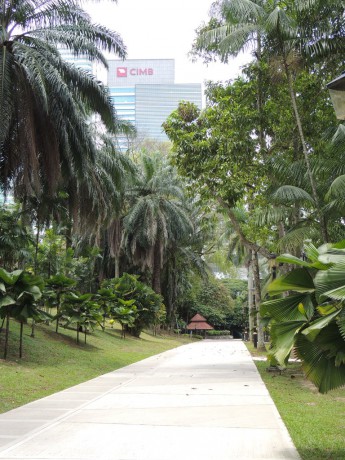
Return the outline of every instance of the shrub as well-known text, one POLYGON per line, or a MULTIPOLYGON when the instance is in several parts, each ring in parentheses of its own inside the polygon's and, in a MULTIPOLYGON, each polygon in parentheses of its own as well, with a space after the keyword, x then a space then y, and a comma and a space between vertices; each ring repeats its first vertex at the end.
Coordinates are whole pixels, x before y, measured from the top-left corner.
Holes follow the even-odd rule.
POLYGON ((230 331, 228 330, 208 330, 210 331, 206 331, 206 335, 211 336, 221 336, 230 335, 230 331))

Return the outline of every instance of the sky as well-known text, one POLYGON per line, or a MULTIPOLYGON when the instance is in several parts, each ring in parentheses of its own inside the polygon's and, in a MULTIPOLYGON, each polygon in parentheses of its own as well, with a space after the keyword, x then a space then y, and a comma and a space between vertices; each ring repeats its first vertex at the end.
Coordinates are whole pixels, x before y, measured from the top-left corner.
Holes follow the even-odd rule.
POLYGON ((100 23, 117 32, 121 35, 127 47, 128 59, 175 59, 175 83, 203 83, 207 80, 218 81, 224 81, 234 78, 239 74, 241 65, 248 61, 248 56, 242 55, 227 64, 211 63, 207 66, 199 62, 193 64, 187 54, 191 49, 193 41, 196 35, 195 30, 203 21, 208 22, 208 12, 213 0, 120 0, 116 3, 106 0, 95 2, 91 1, 84 6, 91 16, 94 22, 100 23))

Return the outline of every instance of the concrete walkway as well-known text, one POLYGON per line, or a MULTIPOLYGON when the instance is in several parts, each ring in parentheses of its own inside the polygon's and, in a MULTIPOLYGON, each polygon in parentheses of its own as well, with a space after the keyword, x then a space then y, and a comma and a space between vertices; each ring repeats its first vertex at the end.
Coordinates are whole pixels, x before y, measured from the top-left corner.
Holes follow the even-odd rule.
POLYGON ((236 340, 206 340, 183 346, 155 356, 0 415, 0 459, 129 460, 165 460, 300 459, 291 440, 244 344, 236 340))

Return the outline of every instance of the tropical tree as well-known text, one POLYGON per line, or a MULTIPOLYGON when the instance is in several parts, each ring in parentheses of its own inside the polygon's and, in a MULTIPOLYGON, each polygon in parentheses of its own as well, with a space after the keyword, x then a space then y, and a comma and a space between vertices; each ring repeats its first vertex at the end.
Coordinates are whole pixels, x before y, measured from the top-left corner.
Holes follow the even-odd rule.
MULTIPOLYGON (((258 138, 252 135, 257 119, 256 112, 253 108, 253 99, 255 102, 255 92, 252 82, 248 83, 239 78, 234 84, 224 87, 218 84, 209 85, 208 91, 209 105, 202 113, 194 104, 181 102, 177 110, 172 113, 163 125, 166 133, 173 143, 172 160, 181 174, 190 180, 195 194, 196 190, 204 200, 214 200, 229 219, 242 244, 254 254, 253 262, 257 279, 257 306, 260 306, 260 279, 257 253, 270 258, 271 251, 267 248, 267 239, 261 242, 257 232, 248 233, 245 225, 239 220, 237 209, 240 203, 249 203, 250 207, 254 207, 256 202, 260 203, 267 180, 267 169, 262 150, 258 149, 258 138)), ((263 346, 263 334, 261 334, 260 346, 263 346)))
POLYGON ((37 307, 36 302, 42 295, 42 291, 44 284, 42 278, 33 275, 23 270, 16 270, 12 272, 8 272, 0 267, 0 316, 6 323, 4 351, 4 359, 7 359, 10 319, 11 317, 19 320, 21 324, 20 335, 20 357, 22 357, 22 345, 23 323, 27 318, 33 318, 34 320, 45 319, 49 316, 37 307))
POLYGON ((32 234, 28 227, 26 226, 21 211, 15 207, 10 208, 6 207, 2 207, 0 210, 0 264, 7 270, 11 270, 21 267, 24 261, 28 259, 30 252, 30 247, 33 242, 32 234))
POLYGON ((264 61, 269 61, 271 69, 275 69, 275 75, 284 74, 290 98, 292 111, 299 138, 299 144, 302 151, 313 198, 317 212, 323 241, 327 241, 329 237, 317 190, 317 183, 312 170, 310 155, 313 151, 313 143, 306 136, 306 122, 302 119, 300 111, 301 97, 298 97, 295 83, 296 77, 303 66, 311 63, 328 53, 338 55, 344 48, 343 42, 344 8, 342 2, 335 0, 326 6, 318 0, 305 2, 300 1, 224 0, 216 3, 214 10, 215 17, 208 26, 202 27, 194 44, 194 54, 218 55, 225 63, 230 56, 235 56, 241 51, 252 45, 258 63, 257 78, 257 105, 259 117, 258 132, 261 149, 267 149, 267 139, 264 134, 263 125, 263 76, 262 65, 264 61), (319 27, 315 27, 315 17, 321 20, 319 27))
POLYGON ((134 322, 130 319, 131 325, 127 327, 133 335, 139 337, 143 329, 155 323, 157 314, 161 309, 163 302, 162 296, 156 293, 147 285, 139 281, 139 276, 124 273, 121 277, 109 280, 104 280, 101 287, 107 289, 112 289, 115 295, 115 300, 110 310, 112 312, 113 308, 116 317, 116 309, 124 307, 132 310, 132 314, 127 310, 123 310, 124 315, 129 319, 127 315, 135 317, 134 322))
POLYGON ((125 57, 126 51, 120 35, 102 26, 93 24, 87 13, 82 9, 78 0, 59 1, 51 0, 5 0, 0 10, 2 29, 0 40, 0 78, 1 82, 0 101, 0 111, 2 122, 0 130, 0 154, 1 158, 0 179, 3 188, 10 189, 13 185, 18 195, 41 195, 43 183, 47 193, 54 193, 61 176, 72 175, 82 177, 85 163, 95 159, 95 145, 92 138, 87 116, 92 113, 97 113, 108 129, 112 131, 116 130, 116 119, 114 110, 105 87, 89 73, 64 60, 59 53, 58 46, 63 47, 77 56, 81 54, 92 61, 96 60, 107 66, 106 61, 100 50, 112 51, 121 57, 125 57))
POLYGON ((87 332, 92 329, 101 324, 102 318, 99 306, 93 299, 93 295, 91 293, 83 294, 75 291, 73 292, 69 292, 64 295, 62 305, 59 314, 59 319, 62 319, 64 323, 64 327, 67 327, 71 325, 75 325, 77 334, 77 343, 79 343, 79 335, 81 331, 84 331, 85 343, 86 343, 87 332))
POLYGON ((320 392, 324 393, 345 384, 345 332, 344 323, 345 261, 344 240, 336 244, 327 244, 317 248, 310 243, 306 245, 304 260, 288 254, 277 257, 277 261, 281 263, 293 264, 297 268, 271 282, 268 287, 268 294, 272 297, 261 305, 261 314, 269 322, 272 341, 271 356, 282 365, 286 364, 293 348, 301 360, 307 377, 317 386, 320 392))
POLYGON ((61 274, 54 275, 47 280, 45 285, 51 289, 45 293, 50 307, 56 307, 56 313, 55 317, 56 321, 56 332, 58 332, 59 320, 61 315, 61 311, 60 311, 63 299, 63 295, 70 292, 76 284, 75 280, 60 273, 61 274))
POLYGON ((125 300, 121 298, 117 298, 117 303, 118 307, 112 308, 112 315, 115 320, 119 322, 122 328, 122 338, 125 338, 126 334, 126 329, 128 330, 134 326, 137 313, 137 308, 135 304, 136 300, 132 299, 125 300))
POLYGON ((143 271, 147 268, 152 274, 152 287, 157 294, 161 293, 161 274, 166 250, 170 242, 180 240, 186 235, 193 232, 193 226, 183 201, 184 197, 180 182, 174 169, 157 156, 153 157, 143 156, 142 161, 142 172, 132 187, 128 190, 127 195, 129 206, 128 212, 123 221, 124 233, 123 245, 130 259, 143 271))

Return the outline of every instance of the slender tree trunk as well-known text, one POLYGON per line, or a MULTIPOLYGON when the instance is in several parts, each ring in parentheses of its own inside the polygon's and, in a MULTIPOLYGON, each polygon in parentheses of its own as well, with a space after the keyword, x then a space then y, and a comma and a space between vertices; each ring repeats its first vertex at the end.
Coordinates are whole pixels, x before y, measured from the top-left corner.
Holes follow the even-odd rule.
POLYGON ((37 219, 37 225, 36 242, 34 262, 34 272, 35 276, 37 274, 38 262, 38 255, 39 237, 40 227, 39 223, 39 219, 37 219))
POLYGON ((320 221, 321 234, 324 242, 328 242, 328 234, 326 222, 321 210, 315 182, 313 175, 305 140, 302 124, 297 105, 296 96, 293 86, 291 73, 285 56, 283 58, 285 72, 287 78, 291 101, 294 114, 299 134, 306 166, 312 191, 312 194, 320 221))
POLYGON ((65 243, 66 251, 72 247, 72 223, 68 222, 66 226, 65 239, 65 243))
POLYGON ((34 319, 32 319, 31 332, 31 333, 30 337, 35 338, 35 324, 36 324, 34 319))
POLYGON ((267 249, 247 239, 241 227, 240 223, 239 223, 233 210, 221 197, 217 196, 215 198, 223 208, 225 208, 231 223, 235 231, 239 237, 241 242, 249 251, 253 251, 261 255, 266 258, 271 258, 271 253, 267 249))
POLYGON ((250 262, 248 269, 248 312, 249 334, 249 339, 253 344, 253 334, 255 326, 254 315, 255 306, 253 292, 253 279, 252 266, 251 268, 252 262, 250 262))
POLYGON ((158 294, 161 294, 161 252, 160 243, 158 239, 155 244, 153 258, 153 266, 152 283, 152 287, 154 291, 158 294))
POLYGON ((58 291, 57 294, 57 308, 56 317, 57 315, 56 322, 56 333, 58 333, 59 321, 60 302, 61 296, 61 292, 58 291))
POLYGON ((261 299, 260 273, 258 259, 258 255, 255 251, 252 256, 253 264, 254 285, 255 295, 255 304, 257 315, 257 335, 258 339, 257 348, 259 350, 265 350, 264 339, 264 334, 263 327, 261 323, 260 309, 261 299))
POLYGON ((7 358, 8 348, 9 336, 9 332, 10 316, 11 315, 7 314, 6 319, 6 329, 5 336, 4 353, 4 360, 8 359, 7 358))
POLYGON ((19 354, 19 358, 22 358, 23 344, 23 321, 21 321, 20 324, 20 337, 19 354))
POLYGON ((259 31, 257 34, 257 53, 258 69, 257 84, 258 82, 257 91, 257 107, 259 119, 259 140, 260 148, 262 155, 266 149, 266 144, 264 126, 263 119, 264 121, 263 112, 263 82, 261 66, 262 54, 262 49, 261 36, 259 31))
POLYGON ((115 278, 119 278, 120 274, 120 260, 119 256, 115 256, 114 260, 115 274, 115 278))
POLYGON ((79 322, 77 322, 77 342, 79 345, 79 322))

